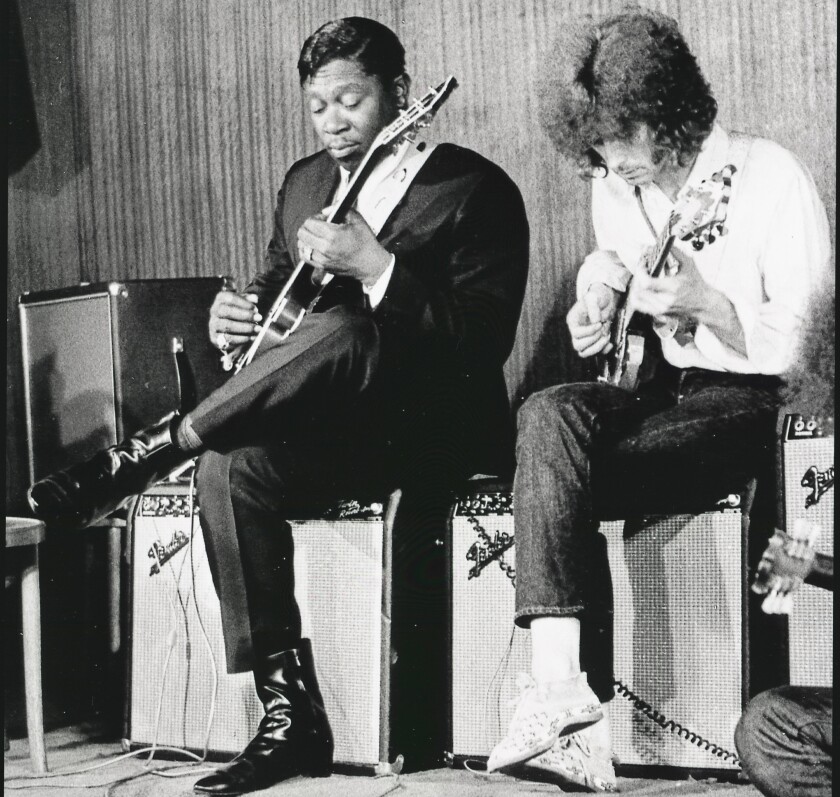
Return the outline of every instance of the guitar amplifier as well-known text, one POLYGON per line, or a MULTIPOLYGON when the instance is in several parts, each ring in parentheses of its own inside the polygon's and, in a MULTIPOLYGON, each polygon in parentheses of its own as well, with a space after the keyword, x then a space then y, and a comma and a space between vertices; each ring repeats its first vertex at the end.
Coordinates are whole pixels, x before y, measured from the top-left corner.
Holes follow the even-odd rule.
POLYGON ((180 337, 199 401, 226 380, 217 352, 207 339, 207 319, 213 299, 224 283, 222 277, 137 280, 91 284, 23 294, 19 302, 30 482, 85 458, 154 422, 178 407, 179 387, 172 351, 172 337, 180 337))
MULTIPOLYGON (((797 520, 802 518, 820 525, 821 531, 816 541, 816 551, 833 556, 834 518, 834 440, 833 418, 823 419, 811 416, 787 415, 783 425, 782 458, 784 476, 785 524, 787 532, 791 533, 797 520)), ((833 593, 805 583, 795 594, 789 620, 790 680, 791 684, 824 686, 833 684, 833 593)))
MULTIPOLYGON (((606 539, 614 596, 614 664, 617 694, 609 709, 614 754, 624 768, 653 767, 698 770, 738 770, 733 733, 746 699, 743 625, 745 587, 743 537, 740 509, 726 509, 699 514, 648 518, 633 524, 634 536, 624 537, 629 521, 602 522, 600 532, 606 539)), ((484 758, 507 730, 516 696, 514 674, 530 671, 530 633, 513 625, 515 587, 514 535, 511 494, 503 493, 470 494, 455 505, 451 528, 452 614, 452 758, 484 758)))
MULTIPOLYGON (((187 485, 160 484, 138 498, 129 517, 131 574, 129 684, 126 712, 124 748, 153 744, 201 751, 206 747, 213 755, 238 753, 254 735, 263 713, 250 673, 226 674, 220 610, 206 556, 201 530, 187 485)), ((390 554, 392 519, 398 502, 394 494, 384 514, 375 504, 364 519, 292 521, 296 590, 305 636, 311 639, 318 678, 335 739, 335 762, 390 771, 389 707, 390 681, 390 554)))

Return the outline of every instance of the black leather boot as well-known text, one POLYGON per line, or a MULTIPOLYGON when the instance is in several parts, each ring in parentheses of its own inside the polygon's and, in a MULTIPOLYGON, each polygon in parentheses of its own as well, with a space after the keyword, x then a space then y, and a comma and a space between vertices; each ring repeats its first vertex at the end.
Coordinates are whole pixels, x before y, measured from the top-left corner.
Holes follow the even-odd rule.
POLYGON ((48 521, 81 528, 105 517, 118 508, 128 497, 140 493, 196 454, 185 454, 173 444, 174 426, 181 417, 176 413, 171 413, 152 426, 137 433, 121 443, 101 451, 88 460, 52 474, 34 483, 27 493, 30 506, 36 517, 48 521))
POLYGON ((215 773, 197 781, 193 789, 200 794, 221 795, 236 795, 263 788, 298 775, 325 777, 331 773, 333 753, 333 739, 315 674, 310 642, 304 638, 298 648, 284 651, 266 658, 254 672, 258 695, 265 708, 265 713, 255 737, 239 755, 215 773))

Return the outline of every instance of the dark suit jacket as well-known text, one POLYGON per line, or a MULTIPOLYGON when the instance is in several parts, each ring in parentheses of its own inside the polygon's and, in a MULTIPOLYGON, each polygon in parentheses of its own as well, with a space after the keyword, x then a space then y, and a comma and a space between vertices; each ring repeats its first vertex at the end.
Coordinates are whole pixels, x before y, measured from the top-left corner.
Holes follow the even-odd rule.
MULTIPOLYGON (((380 333, 381 354, 371 416, 381 423, 396 452, 421 448, 457 452, 462 467, 473 472, 498 473, 511 471, 513 428, 502 369, 513 345, 527 277, 529 230, 520 190, 500 168, 471 150, 443 143, 431 154, 378 236, 382 245, 396 256, 396 264, 384 298, 372 314, 380 333)), ((258 294, 263 315, 297 262, 297 231, 304 221, 327 206, 339 180, 338 168, 324 151, 299 161, 291 168, 278 195, 273 236, 265 257, 265 270, 247 289, 258 294)), ((326 288, 314 312, 360 298, 360 286, 353 280, 334 279, 326 288)))

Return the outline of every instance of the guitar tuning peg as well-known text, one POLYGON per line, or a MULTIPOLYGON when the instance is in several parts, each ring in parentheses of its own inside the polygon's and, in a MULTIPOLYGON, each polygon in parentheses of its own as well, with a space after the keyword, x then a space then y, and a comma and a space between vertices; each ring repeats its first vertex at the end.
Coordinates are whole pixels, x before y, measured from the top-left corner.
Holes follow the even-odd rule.
POLYGON ((701 240, 696 238, 691 241, 692 246, 695 251, 699 251, 703 249, 705 243, 701 240))
POLYGON ((716 225, 716 229, 719 235, 722 236, 727 235, 728 231, 727 227, 721 222, 716 225))
POLYGON ((716 241, 716 236, 714 236, 711 232, 707 232, 706 237, 706 242, 710 244, 714 243, 715 239, 716 241))

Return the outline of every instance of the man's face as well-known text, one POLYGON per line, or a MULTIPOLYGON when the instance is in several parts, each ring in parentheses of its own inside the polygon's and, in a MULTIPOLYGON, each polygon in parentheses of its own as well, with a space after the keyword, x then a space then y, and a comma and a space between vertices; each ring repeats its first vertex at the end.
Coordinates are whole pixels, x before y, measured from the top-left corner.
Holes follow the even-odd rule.
POLYGON ((383 86, 378 77, 366 74, 356 61, 340 59, 332 61, 323 66, 303 84, 304 94, 315 130, 330 156, 340 165, 352 171, 360 162, 380 131, 395 118, 399 110, 405 106, 408 88, 407 77, 403 76, 397 79, 390 91, 383 86))
POLYGON ((606 139, 594 147, 601 156, 610 170, 620 176, 630 185, 641 186, 656 182, 669 162, 668 158, 656 159, 656 151, 653 132, 648 125, 640 124, 631 137, 606 139))

